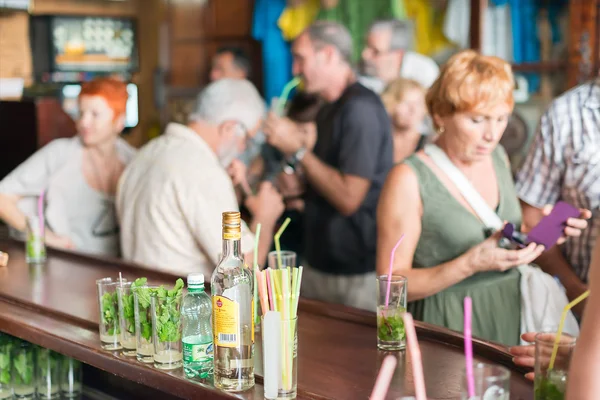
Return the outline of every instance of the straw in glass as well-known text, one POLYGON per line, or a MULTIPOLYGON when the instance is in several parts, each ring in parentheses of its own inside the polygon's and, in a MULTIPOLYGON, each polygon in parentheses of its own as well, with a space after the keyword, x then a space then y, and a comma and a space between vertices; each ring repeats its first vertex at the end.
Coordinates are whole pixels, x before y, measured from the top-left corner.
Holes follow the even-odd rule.
POLYGON ((45 236, 44 227, 44 216, 43 207, 45 195, 44 191, 43 190, 38 198, 38 200, 37 209, 40 227, 40 234, 43 240, 45 236))
POLYGON ((473 359, 472 336, 472 299, 469 297, 465 297, 464 302, 464 343, 465 349, 466 371, 468 397, 472 399, 475 395, 475 388, 473 372, 473 359))
POLYGON ((258 261, 258 250, 259 240, 261 229, 261 225, 262 224, 258 223, 256 228, 254 248, 254 253, 253 278, 254 284, 253 289, 254 301, 253 305, 254 309, 254 322, 256 326, 260 322, 260 318, 258 312, 258 277, 257 275, 259 270, 258 261))
POLYGON ((301 78, 297 77, 294 77, 285 85, 279 98, 277 106, 277 111, 278 115, 283 115, 285 108, 289 95, 293 89, 301 83, 301 78))
POLYGON ((400 238, 392 250, 390 257, 390 261, 389 265, 388 276, 385 306, 388 307, 389 303, 389 297, 390 293, 392 276, 393 264, 395 253, 397 249, 402 241, 404 237, 404 233, 400 237, 400 238))
POLYGON ((558 348, 567 315, 570 310, 589 296, 590 291, 588 290, 582 294, 564 307, 561 317, 556 337, 554 344, 548 369, 551 370, 553 369, 558 350, 558 348))
POLYGON ((412 366, 416 397, 417 400, 426 400, 426 392, 425 388, 421 354, 417 339, 416 333, 412 316, 410 313, 404 313, 403 316, 407 341, 407 345, 411 355, 412 366))
POLYGON ((385 400, 389 386, 393 376, 397 363, 396 357, 389 355, 384 358, 379 372, 372 392, 368 400, 385 400))
POLYGON ((281 250, 280 243, 280 238, 283 233, 289 224, 290 223, 290 219, 289 217, 285 219, 285 220, 275 235, 274 238, 277 254, 278 268, 282 268, 281 250))

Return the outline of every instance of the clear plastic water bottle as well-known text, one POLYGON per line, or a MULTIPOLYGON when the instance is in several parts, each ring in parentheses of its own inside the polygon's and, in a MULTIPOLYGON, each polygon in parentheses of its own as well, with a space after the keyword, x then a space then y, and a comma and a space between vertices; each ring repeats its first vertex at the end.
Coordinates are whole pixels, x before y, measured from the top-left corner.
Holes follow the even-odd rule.
POLYGON ((211 322, 212 314, 212 301, 204 289, 204 275, 199 273, 194 273, 187 276, 188 292, 183 301, 182 310, 183 336, 182 334, 183 348, 183 366, 186 377, 191 379, 195 378, 204 379, 208 378, 213 372, 213 342, 211 322))

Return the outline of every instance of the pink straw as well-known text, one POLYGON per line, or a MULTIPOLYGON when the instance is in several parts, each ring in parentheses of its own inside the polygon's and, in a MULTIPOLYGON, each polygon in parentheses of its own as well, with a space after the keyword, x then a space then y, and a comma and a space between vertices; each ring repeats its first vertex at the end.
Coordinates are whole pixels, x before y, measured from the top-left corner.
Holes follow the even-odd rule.
POLYGON ((470 398, 475 397, 475 389, 473 369, 473 357, 472 334, 472 299, 469 297, 464 297, 464 341, 466 365, 466 372, 468 396, 470 398))
POLYGON ((369 400, 385 400, 386 395, 396 367, 397 363, 396 357, 389 355, 384 358, 379 372, 372 392, 369 400))
POLYGON ((38 215, 40 227, 40 233, 43 240, 44 237, 44 217, 43 208, 45 192, 43 190, 38 198, 38 215))
POLYGON ((416 400, 427 400, 423 373, 421 352, 418 343, 412 315, 409 313, 404 313, 403 316, 405 326, 405 330, 408 348, 410 352, 412 364, 414 385, 415 383, 416 400))
POLYGON ((388 307, 392 276, 393 263, 396 250, 398 248, 404 237, 403 233, 400 238, 392 250, 390 257, 389 269, 388 274, 388 278, 386 296, 385 306, 388 307))
POLYGON ((264 274, 265 272, 266 277, 267 287, 270 306, 271 311, 275 311, 274 297, 272 283, 271 285, 270 275, 268 269, 265 269, 264 274))

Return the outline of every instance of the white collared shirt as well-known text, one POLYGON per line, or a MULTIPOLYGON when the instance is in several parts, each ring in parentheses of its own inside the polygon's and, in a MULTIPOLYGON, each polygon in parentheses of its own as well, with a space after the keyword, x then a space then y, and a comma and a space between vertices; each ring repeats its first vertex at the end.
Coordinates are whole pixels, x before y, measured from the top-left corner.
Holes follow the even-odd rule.
MULTIPOLYGON (((171 123, 167 127, 164 135, 151 141, 141 149, 136 157, 122 175, 117 195, 117 210, 121 225, 121 245, 124 258, 142 264, 159 267, 183 275, 192 272, 199 272, 210 278, 222 248, 222 212, 239 210, 232 182, 214 152, 196 132, 181 124, 171 123)), ((247 253, 252 250, 254 236, 242 220, 242 252, 247 253)))

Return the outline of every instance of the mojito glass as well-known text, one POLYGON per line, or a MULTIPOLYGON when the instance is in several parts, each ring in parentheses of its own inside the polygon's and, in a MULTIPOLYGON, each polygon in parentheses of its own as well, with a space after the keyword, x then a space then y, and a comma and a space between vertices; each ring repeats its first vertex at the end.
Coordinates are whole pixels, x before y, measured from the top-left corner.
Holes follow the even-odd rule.
POLYGON ((61 355, 48 349, 38 347, 36 354, 36 387, 37 395, 39 400, 54 400, 60 398, 60 390, 59 379, 61 355))
POLYGON ((20 341, 13 347, 12 360, 12 373, 11 371, 14 394, 16 399, 34 399, 35 394, 34 347, 30 342, 20 341))
POLYGON ((126 356, 136 356, 135 318, 134 307, 134 300, 131 285, 129 282, 117 286, 117 292, 119 311, 120 343, 123 349, 122 354, 126 356))
POLYGON ((102 349, 111 351, 118 350, 122 348, 120 341, 120 329, 118 317, 118 301, 117 288, 123 282, 114 281, 110 278, 104 278, 96 281, 97 285, 98 302, 100 315, 99 332, 102 349))
POLYGON ((183 352, 182 345, 182 331, 181 310, 183 295, 182 293, 171 296, 167 294, 163 295, 162 292, 168 292, 164 289, 160 288, 152 293, 151 300, 152 334, 152 338, 154 346, 154 365, 157 369, 170 370, 180 368, 182 365, 183 352))
POLYGON ((473 368, 474 396, 469 397, 467 384, 466 373, 463 378, 462 400, 510 400, 510 372, 506 368, 501 366, 482 363, 474 363, 473 368))
POLYGON ((561 400, 565 398, 566 388, 568 377, 568 371, 571 357, 575 347, 576 341, 574 337, 563 333, 560 338, 554 363, 553 368, 549 368, 555 341, 556 333, 552 332, 543 332, 537 334, 535 338, 535 371, 534 392, 535 400, 561 400))
POLYGON ((135 328, 136 346, 136 357, 138 361, 145 363, 154 363, 154 348, 152 336, 151 296, 152 292, 159 288, 155 286, 143 286, 135 289, 133 293, 134 303, 135 328))
POLYGON ((61 395, 65 399, 72 399, 79 398, 82 393, 82 367, 81 362, 72 358, 65 356, 61 356, 60 378, 59 381, 61 395))
POLYGON ((406 344, 405 330, 404 326, 403 315, 406 311, 406 298, 407 279, 399 275, 392 275, 390 279, 387 275, 377 276, 377 347, 382 350, 389 351, 401 350, 405 348, 406 344), (388 286, 389 286, 389 299, 387 295, 388 286))
POLYGON ((13 398, 13 392, 11 376, 12 353, 13 341, 12 337, 6 334, 0 333, 0 400, 11 399, 13 398))
POLYGON ((283 251, 279 252, 275 251, 271 251, 268 255, 268 267, 272 269, 279 269, 278 253, 280 253, 282 268, 288 268, 286 267, 296 268, 297 256, 296 252, 292 251, 283 251))

